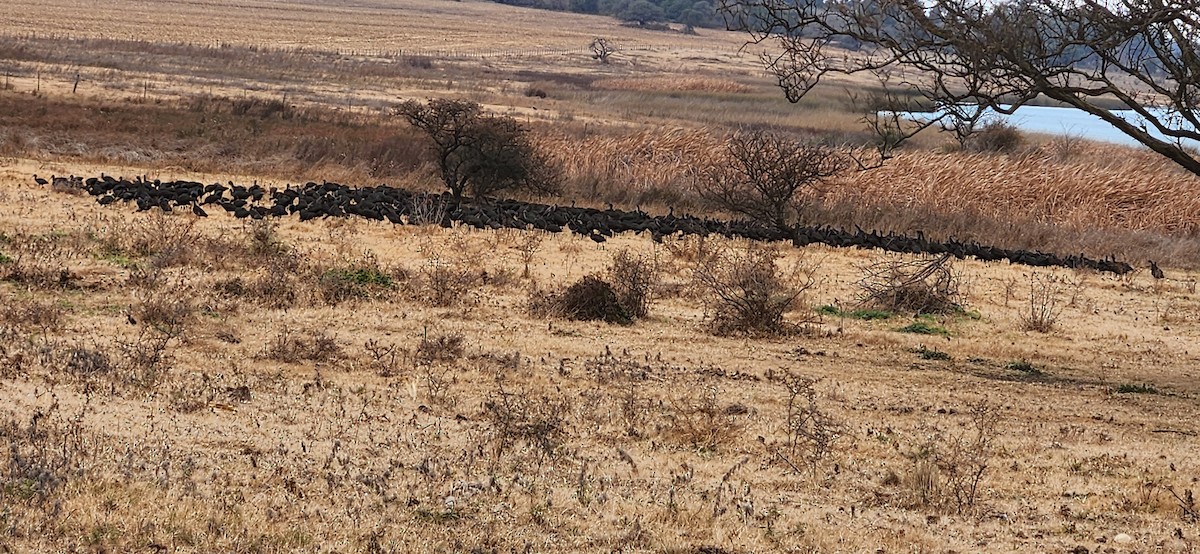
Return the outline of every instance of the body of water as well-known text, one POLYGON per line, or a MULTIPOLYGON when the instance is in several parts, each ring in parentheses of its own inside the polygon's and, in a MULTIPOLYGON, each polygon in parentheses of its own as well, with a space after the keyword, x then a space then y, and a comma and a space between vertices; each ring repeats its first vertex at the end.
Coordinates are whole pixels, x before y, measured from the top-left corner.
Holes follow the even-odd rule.
MULTIPOLYGON (((991 117, 997 118, 1011 124, 1022 131, 1055 135, 1065 135, 1078 136, 1091 140, 1130 145, 1140 145, 1140 143, 1099 118, 1074 108, 1037 106, 1021 106, 1013 115, 1007 115, 992 113, 991 117)), ((1136 125, 1144 123, 1144 119, 1133 111, 1123 110, 1114 112, 1136 125)), ((931 114, 927 112, 915 112, 908 115, 917 120, 928 119, 931 114)), ((1160 138, 1165 137, 1151 129, 1151 134, 1160 138)), ((1184 141, 1195 146, 1200 146, 1200 142, 1184 141)))

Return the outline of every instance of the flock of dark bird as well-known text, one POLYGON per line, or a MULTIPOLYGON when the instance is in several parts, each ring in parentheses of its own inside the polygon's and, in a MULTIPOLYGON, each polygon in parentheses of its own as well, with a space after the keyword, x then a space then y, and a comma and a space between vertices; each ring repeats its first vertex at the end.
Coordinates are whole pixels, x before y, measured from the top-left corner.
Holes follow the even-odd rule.
POLYGON ((649 233, 656 242, 673 235, 718 235, 762 241, 791 241, 797 246, 820 243, 836 247, 872 248, 901 253, 968 256, 987 261, 1002 261, 1033 266, 1058 266, 1124 274, 1134 270, 1129 264, 1111 259, 1093 259, 1080 255, 1060 256, 1046 252, 1006 249, 952 240, 941 242, 902 235, 807 226, 780 229, 745 219, 725 220, 670 215, 653 216, 643 212, 559 206, 510 200, 457 201, 447 193, 438 194, 413 192, 384 185, 357 188, 330 182, 273 188, 249 185, 150 180, 140 177, 131 180, 103 175, 94 178, 54 177, 52 183, 34 175, 37 184, 85 190, 103 205, 121 202, 136 204, 138 211, 188 209, 197 216, 206 217, 209 210, 222 209, 237 218, 287 217, 296 214, 301 221, 327 217, 359 217, 398 224, 438 224, 447 228, 455 222, 481 229, 537 229, 555 233, 568 230, 601 243, 616 234, 626 232, 649 233))

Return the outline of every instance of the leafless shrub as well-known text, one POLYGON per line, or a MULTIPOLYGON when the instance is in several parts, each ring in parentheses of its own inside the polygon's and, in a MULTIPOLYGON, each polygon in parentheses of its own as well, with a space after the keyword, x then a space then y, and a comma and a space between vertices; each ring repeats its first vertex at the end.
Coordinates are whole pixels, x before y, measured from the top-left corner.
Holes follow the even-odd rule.
POLYGON ((380 377, 393 377, 398 375, 400 371, 400 365, 404 357, 405 351, 394 344, 382 344, 372 338, 365 343, 364 347, 371 359, 371 363, 380 377))
POLYGON ((816 283, 810 275, 792 282, 780 275, 776 262, 779 253, 774 249, 749 243, 743 249, 723 249, 708 263, 695 266, 692 271, 692 278, 705 292, 706 309, 711 331, 718 335, 774 336, 789 333, 794 327, 786 323, 783 317, 798 297, 816 283))
POLYGON ((649 310, 649 306, 660 278, 660 271, 657 261, 651 256, 636 254, 626 249, 621 249, 614 254, 607 272, 608 279, 616 296, 618 303, 630 318, 637 319, 647 317, 649 310))
POLYGON ((1027 306, 1028 310, 1021 315, 1021 319, 1024 329, 1041 333, 1048 333, 1054 329, 1061 314, 1064 293, 1070 284, 1067 279, 1057 275, 1033 272, 1029 276, 1029 301, 1027 306))
POLYGON ((103 220, 94 231, 103 257, 128 260, 148 259, 147 264, 157 268, 166 268, 189 264, 194 260, 200 237, 195 227, 196 219, 175 217, 157 210, 149 214, 127 220, 103 220))
POLYGON ((917 505, 953 510, 961 514, 971 509, 976 503, 984 477, 990 465, 998 432, 999 410, 985 401, 981 401, 970 407, 971 427, 966 433, 950 435, 939 433, 908 455, 914 467, 909 480, 917 505))
POLYGON ((56 515, 61 507, 48 501, 56 497, 65 485, 83 475, 83 469, 92 455, 87 438, 83 434, 80 418, 75 417, 64 419, 58 414, 59 406, 56 402, 46 409, 36 410, 27 424, 11 418, 0 424, 0 437, 7 446, 0 454, 0 488, 4 493, 5 503, 46 508, 56 515))
POLYGON ((180 286, 171 288, 161 288, 145 293, 136 305, 131 309, 131 314, 138 323, 152 327, 158 331, 173 338, 183 336, 187 326, 195 319, 196 308, 191 299, 191 294, 186 287, 180 286))
POLYGON ((999 119, 995 119, 987 122, 968 136, 963 144, 967 150, 973 152, 998 153, 1013 153, 1024 143, 1024 138, 1018 127, 999 119))
POLYGON ((260 356, 264 358, 286 363, 293 364, 303 361, 324 362, 332 361, 342 357, 343 351, 334 338, 330 336, 321 330, 315 330, 303 336, 295 332, 289 327, 285 326, 279 332, 268 344, 260 356))
POLYGON ((463 355, 465 338, 462 334, 454 333, 450 334, 443 334, 433 337, 426 336, 421 339, 415 349, 417 360, 425 363, 441 361, 446 362, 458 360, 463 355))
POLYGON ((649 406, 640 389, 648 379, 652 368, 629 357, 618 356, 607 351, 602 355, 585 361, 584 366, 587 373, 591 375, 598 386, 608 388, 615 405, 610 410, 608 406, 595 406, 607 414, 614 414, 618 416, 626 434, 631 437, 637 437, 641 435, 640 427, 647 425, 646 411, 649 406))
POLYGON ((96 376, 111 374, 114 370, 114 365, 108 353, 100 348, 78 345, 68 349, 63 369, 69 374, 80 377, 88 378, 96 376))
POLYGON ((6 263, 0 264, 0 280, 6 281, 31 289, 57 289, 74 288, 80 278, 68 268, 73 261, 87 254, 86 250, 69 236, 54 234, 31 236, 21 235, 8 240, 9 252, 6 256, 6 263))
POLYGON ((119 379, 125 384, 147 389, 153 388, 160 384, 168 371, 173 360, 169 347, 175 337, 149 326, 142 326, 137 335, 131 340, 117 340, 115 344, 118 354, 116 367, 119 379))
POLYGON ((466 303, 466 296, 481 278, 481 272, 476 270, 467 260, 453 258, 445 256, 440 252, 434 251, 419 270, 421 296, 429 304, 436 307, 447 307, 466 303))
POLYGON ((531 313, 541 316, 550 316, 587 321, 604 321, 609 323, 628 324, 633 320, 620 302, 612 286, 606 281, 597 276, 589 275, 558 293, 544 293, 536 290, 531 293, 529 308, 531 313))
POLYGON ((735 416, 737 410, 731 410, 729 406, 722 406, 720 400, 720 391, 718 387, 711 385, 703 387, 701 394, 671 400, 669 413, 670 431, 686 444, 701 451, 709 452, 718 450, 732 439, 739 426, 735 416))
POLYGON ((19 328, 37 330, 45 338, 49 333, 60 329, 65 315, 62 307, 53 302, 47 302, 30 299, 24 299, 8 303, 0 308, 0 322, 19 328))
POLYGON ((784 422, 786 437, 783 443, 769 447, 774 457, 798 473, 808 473, 812 478, 817 479, 821 464, 832 452, 835 444, 845 431, 844 426, 819 407, 814 379, 785 371, 780 373, 770 373, 769 378, 787 391, 787 407, 784 422))
POLYGON ((962 293, 960 289, 961 278, 950 255, 944 255, 934 260, 905 261, 897 257, 891 257, 864 268, 864 277, 857 283, 861 291, 860 302, 873 308, 894 312, 933 313, 942 314, 962 312, 962 293))
POLYGON ((530 267, 537 252, 541 249, 543 238, 542 233, 532 232, 523 233, 523 237, 517 246, 523 266, 522 274, 522 278, 527 279, 531 277, 530 267))
POLYGON ((510 392, 504 389, 503 379, 499 378, 495 389, 483 404, 485 414, 492 425, 497 458, 520 442, 532 448, 543 457, 553 456, 566 437, 566 415, 568 411, 565 400, 542 395, 535 395, 528 391, 510 392))

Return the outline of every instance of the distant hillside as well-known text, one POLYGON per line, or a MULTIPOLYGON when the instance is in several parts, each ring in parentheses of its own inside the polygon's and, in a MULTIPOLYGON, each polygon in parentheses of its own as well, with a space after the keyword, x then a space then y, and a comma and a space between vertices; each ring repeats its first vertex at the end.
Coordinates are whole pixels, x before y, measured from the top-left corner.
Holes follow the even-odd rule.
POLYGON ((722 18, 716 11, 714 4, 706 0, 494 0, 498 3, 517 6, 569 12, 606 15, 630 22, 646 25, 669 23, 676 23, 691 27, 724 28, 725 23, 722 18))

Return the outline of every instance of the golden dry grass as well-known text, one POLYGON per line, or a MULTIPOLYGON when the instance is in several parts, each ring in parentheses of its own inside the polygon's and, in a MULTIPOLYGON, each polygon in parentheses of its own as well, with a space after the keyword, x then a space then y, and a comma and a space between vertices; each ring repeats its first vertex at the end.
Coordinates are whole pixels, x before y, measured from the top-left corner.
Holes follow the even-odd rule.
MULTIPOLYGON (((0 544, 18 553, 91 549, 202 552, 535 550, 684 552, 845 551, 1064 551, 1076 547, 1183 552, 1194 547, 1199 530, 1164 487, 1194 491, 1197 466, 1195 345, 1200 339, 1200 302, 1193 273, 1168 268, 1167 281, 1053 270, 1059 323, 1049 335, 1024 331, 1030 269, 1002 264, 959 263, 971 315, 925 320, 950 331, 947 337, 898 333, 910 315, 875 322, 821 315, 805 334, 777 340, 710 337, 704 330, 702 306, 687 269, 700 241, 657 246, 644 237, 621 236, 601 247, 572 236, 399 227, 349 220, 282 223, 266 243, 233 218, 140 214, 29 185, 24 174, 59 169, 20 161, 2 179, 4 254, 70 271, 72 285, 2 282, 5 369, 0 394, 12 453, 3 472, 7 523, 0 544), (648 318, 628 327, 525 316, 526 286, 559 287, 603 268, 617 247, 648 254, 666 265, 665 282, 648 318), (817 379, 815 401, 840 435, 814 472, 796 471, 778 458, 787 392, 770 379, 788 372, 817 379), (926 457, 972 437, 971 408, 977 404, 999 419, 977 501, 960 511, 950 498, 948 469, 932 470, 926 457), (145 315, 174 297, 192 306, 154 375, 86 371, 72 351, 102 351, 118 366, 143 335, 165 332, 145 315), (397 277, 397 288, 329 306, 316 295, 312 269, 367 263, 397 277), (263 280, 272 253, 253 244, 289 247, 296 301, 272 308, 262 296, 223 297, 220 282, 263 280), (422 292, 431 263, 491 278, 473 281, 451 307, 432 307, 422 292), (424 339, 462 335, 461 357, 426 363, 414 357, 424 339), (322 337, 337 347, 282 356, 281 336, 310 345, 322 337), (385 372, 371 347, 397 346, 397 361, 385 372), (520 278, 523 253, 533 250, 531 278, 520 278), (186 249, 163 258, 164 234, 186 249), (1131 384, 1150 386, 1155 394, 1115 392, 1131 384), (59 310, 56 322, 22 314, 59 310), (1007 367, 1014 361, 1028 361, 1040 374, 1007 367), (164 266, 156 286, 143 270, 164 266), (924 359, 921 351, 949 354, 950 360, 924 359)), ((853 306, 860 267, 877 259, 871 252, 783 248, 782 268, 802 260, 819 281, 788 319, 813 319, 818 305, 853 306)), ((180 175, 212 182, 226 175, 180 175)))
POLYGON ((612 20, 470 2, 133 1, 17 0, 0 5, 5 32, 101 37, 81 53, 66 40, 10 39, 13 76, 0 118, 0 429, 0 549, 12 551, 355 552, 866 552, 1195 551, 1199 534, 1193 507, 1171 495, 1197 489, 1200 307, 1195 266, 1193 180, 1152 157, 1114 146, 1034 150, 1017 157, 908 152, 879 171, 855 175, 826 190, 824 222, 943 233, 990 242, 1159 258, 1169 278, 1155 281, 1142 271, 1123 277, 965 261, 956 265, 968 296, 964 315, 867 321, 833 314, 853 311, 864 266, 880 261, 872 252, 781 247, 781 269, 810 268, 816 284, 786 317, 807 332, 773 340, 714 336, 691 270, 709 248, 745 246, 718 240, 653 243, 648 237, 618 236, 601 246, 569 235, 398 227, 351 220, 283 221, 273 230, 223 216, 141 214, 31 185, 30 174, 123 175, 282 184, 291 179, 434 186, 418 143, 385 118, 396 97, 455 96, 519 116, 563 166, 573 189, 558 201, 613 202, 656 209, 694 207, 689 174, 720 159, 724 132, 746 124, 841 138, 853 134, 854 119, 834 93, 797 107, 783 103, 734 34, 703 31, 699 38, 618 27, 612 20), (621 247, 661 262, 665 278, 648 318, 625 327, 528 316, 529 289, 555 290, 602 270, 621 247), (778 377, 790 373, 816 379, 814 400, 826 429, 840 435, 806 472, 803 456, 782 457, 788 396, 778 377), (987 462, 975 503, 954 502, 953 471, 987 462), (982 406, 998 425, 988 448, 971 450, 972 408, 982 406), (236 100, 290 103, 291 118, 233 115, 236 100), (611 66, 597 66, 583 50, 598 35, 625 48, 611 66), (1055 321, 1047 335, 1026 330, 1039 292, 1048 295, 1055 321), (416 64, 396 64, 376 54, 416 49, 416 64), (897 332, 913 322, 947 330, 944 336, 897 332), (78 96, 69 93, 77 70, 84 78, 78 96))

